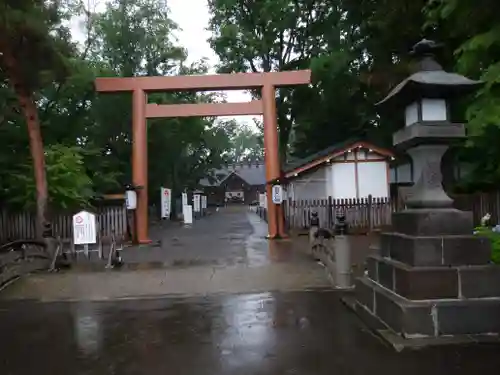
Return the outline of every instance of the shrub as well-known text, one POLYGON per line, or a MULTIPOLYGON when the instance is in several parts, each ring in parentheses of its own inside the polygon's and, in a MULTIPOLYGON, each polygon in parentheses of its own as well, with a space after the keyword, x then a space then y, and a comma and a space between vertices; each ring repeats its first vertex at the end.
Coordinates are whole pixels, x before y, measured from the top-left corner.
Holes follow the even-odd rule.
POLYGON ((487 227, 477 227, 474 234, 486 237, 491 241, 492 249, 491 260, 496 264, 500 264, 500 232, 494 232, 491 228, 487 227))

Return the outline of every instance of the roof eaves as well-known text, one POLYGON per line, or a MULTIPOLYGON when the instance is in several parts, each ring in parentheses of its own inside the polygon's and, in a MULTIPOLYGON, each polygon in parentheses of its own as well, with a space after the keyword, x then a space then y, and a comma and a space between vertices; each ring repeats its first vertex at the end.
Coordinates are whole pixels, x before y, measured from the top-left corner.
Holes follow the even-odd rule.
POLYGON ((360 147, 364 147, 372 150, 386 157, 394 157, 394 153, 391 151, 374 145, 368 142, 359 140, 354 141, 350 140, 330 147, 320 151, 302 160, 300 163, 290 166, 284 170, 286 179, 287 178, 293 177, 299 173, 305 172, 320 165, 324 162, 343 154, 344 153, 349 150, 360 147))

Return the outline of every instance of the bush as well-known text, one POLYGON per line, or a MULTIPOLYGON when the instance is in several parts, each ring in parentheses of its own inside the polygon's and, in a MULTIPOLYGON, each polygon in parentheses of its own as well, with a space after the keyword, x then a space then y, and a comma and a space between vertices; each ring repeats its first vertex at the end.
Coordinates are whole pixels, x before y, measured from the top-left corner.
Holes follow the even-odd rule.
POLYGON ((496 264, 500 264, 500 232, 494 232, 491 228, 485 227, 476 227, 475 230, 475 234, 489 238, 491 242, 492 248, 491 260, 496 264))

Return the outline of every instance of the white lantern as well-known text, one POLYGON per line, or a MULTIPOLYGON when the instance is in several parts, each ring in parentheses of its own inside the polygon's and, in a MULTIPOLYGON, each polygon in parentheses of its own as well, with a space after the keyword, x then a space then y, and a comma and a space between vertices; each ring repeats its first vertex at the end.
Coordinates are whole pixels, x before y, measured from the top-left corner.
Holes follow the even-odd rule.
POLYGON ((434 99, 424 98, 412 103, 405 108, 405 125, 408 126, 412 125, 418 122, 443 122, 448 121, 448 111, 446 99, 434 99))

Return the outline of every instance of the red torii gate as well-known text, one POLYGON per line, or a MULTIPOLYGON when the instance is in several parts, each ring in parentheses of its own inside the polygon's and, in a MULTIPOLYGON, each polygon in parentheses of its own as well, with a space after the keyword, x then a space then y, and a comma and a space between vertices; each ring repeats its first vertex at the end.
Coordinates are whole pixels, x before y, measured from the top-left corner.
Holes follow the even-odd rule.
POLYGON ((147 129, 146 122, 148 118, 208 116, 263 115, 264 127, 264 142, 268 208, 268 237, 272 239, 285 237, 284 217, 281 206, 273 204, 271 194, 272 182, 279 180, 280 170, 275 93, 276 87, 306 84, 310 83, 311 74, 310 70, 263 73, 245 73, 210 75, 114 78, 96 78, 95 87, 98 92, 133 92, 132 131, 132 181, 135 187, 140 187, 137 193, 137 207, 135 213, 135 234, 137 243, 149 243, 148 231, 147 156, 147 129), (206 103, 161 105, 147 103, 147 92, 243 90, 241 89, 260 89, 262 99, 244 103, 206 103))

